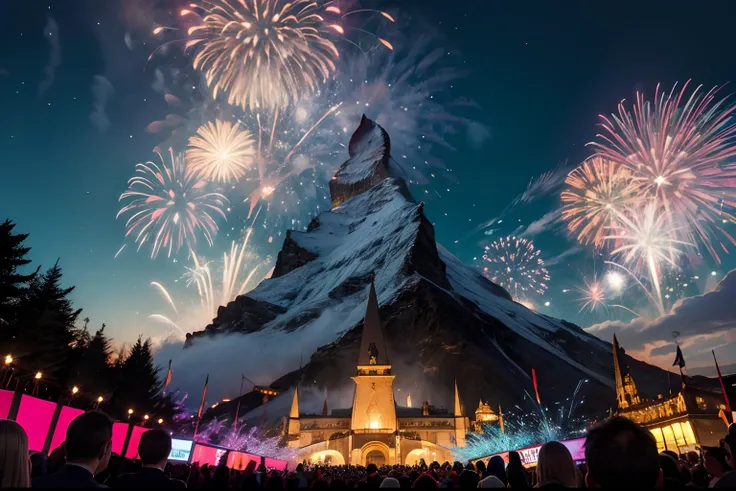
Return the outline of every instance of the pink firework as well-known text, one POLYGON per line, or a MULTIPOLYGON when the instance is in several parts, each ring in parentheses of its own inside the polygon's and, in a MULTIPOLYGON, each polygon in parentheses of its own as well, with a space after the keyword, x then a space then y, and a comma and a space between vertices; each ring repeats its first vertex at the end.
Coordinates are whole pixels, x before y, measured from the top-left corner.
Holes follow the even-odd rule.
POLYGON ((704 93, 700 85, 687 97, 688 81, 678 93, 675 86, 670 92, 662 92, 658 84, 653 102, 646 101, 642 94, 637 93, 632 113, 621 101, 617 113, 609 118, 602 116, 603 133, 598 135, 599 141, 591 143, 598 155, 627 168, 632 172, 634 181, 643 195, 653 198, 659 203, 671 222, 682 231, 682 239, 692 243, 701 242, 719 263, 718 247, 727 252, 726 242, 736 245, 735 239, 722 228, 722 224, 734 221, 733 208, 736 204, 736 123, 733 118, 736 106, 726 99, 716 99, 718 86, 704 93))
POLYGON ((118 217, 130 212, 131 214, 126 223, 126 237, 134 237, 139 249, 149 241, 152 245, 151 257, 155 258, 161 249, 167 249, 169 257, 186 245, 190 251, 194 251, 197 241, 197 236, 201 234, 211 246, 218 229, 215 216, 225 217, 224 210, 228 201, 222 194, 207 191, 207 182, 187 170, 186 162, 182 154, 174 154, 173 149, 169 149, 169 163, 159 149, 154 149, 161 163, 150 161, 136 165, 136 175, 128 181, 129 187, 120 197, 120 201, 130 200, 118 213, 118 217))

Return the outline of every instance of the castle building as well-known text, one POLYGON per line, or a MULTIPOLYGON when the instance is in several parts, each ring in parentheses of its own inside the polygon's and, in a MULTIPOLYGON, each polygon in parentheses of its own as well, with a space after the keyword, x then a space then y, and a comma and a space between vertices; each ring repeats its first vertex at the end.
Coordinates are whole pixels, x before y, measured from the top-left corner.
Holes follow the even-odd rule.
POLYGON ((426 462, 452 460, 448 447, 463 446, 470 423, 463 410, 456 382, 454 389, 454 409, 452 413, 435 409, 426 402, 418 408, 398 406, 393 391, 394 377, 384 341, 375 288, 371 281, 356 372, 353 378, 355 389, 352 408, 334 409, 328 414, 324 410, 322 415, 304 415, 299 413, 299 390, 295 391, 288 420, 285 426, 287 445, 298 450, 298 461, 330 463, 334 465, 401 464, 416 465, 422 458, 426 462))
POLYGON ((719 416, 719 412, 726 407, 722 394, 682 384, 682 389, 678 394, 664 397, 660 394, 656 400, 647 400, 640 396, 633 378, 627 369, 621 365, 621 349, 614 334, 613 341, 613 354, 617 401, 616 414, 626 417, 646 427, 655 437, 659 451, 671 450, 681 454, 705 446, 719 446, 719 440, 727 432, 723 421, 719 416))

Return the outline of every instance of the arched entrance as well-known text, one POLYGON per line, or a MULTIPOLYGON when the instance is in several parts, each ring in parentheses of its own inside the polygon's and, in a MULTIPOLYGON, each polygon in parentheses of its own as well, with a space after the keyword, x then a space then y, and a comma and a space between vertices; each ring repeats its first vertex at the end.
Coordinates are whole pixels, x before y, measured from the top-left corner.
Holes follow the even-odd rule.
POLYGON ((361 455, 362 465, 366 466, 371 463, 380 466, 389 463, 389 449, 386 444, 379 442, 370 442, 363 446, 361 450, 361 455))
POLYGON ((308 460, 314 463, 320 462, 324 465, 345 465, 345 460, 341 453, 335 450, 324 450, 313 453, 308 460))

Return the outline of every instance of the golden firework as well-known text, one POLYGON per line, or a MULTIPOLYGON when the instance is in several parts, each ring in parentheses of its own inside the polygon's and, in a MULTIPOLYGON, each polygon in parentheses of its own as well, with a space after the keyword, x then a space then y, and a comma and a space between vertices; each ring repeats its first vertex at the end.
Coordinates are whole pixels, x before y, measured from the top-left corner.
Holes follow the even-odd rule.
POLYGON ((217 120, 205 124, 198 129, 196 134, 189 139, 189 146, 186 155, 190 172, 194 173, 205 179, 222 182, 238 181, 254 164, 256 153, 253 136, 250 132, 243 130, 236 124, 226 121, 217 120))
POLYGON ((565 181, 567 189, 560 194, 563 205, 562 216, 568 223, 568 229, 572 232, 577 232, 577 240, 583 244, 593 244, 597 247, 602 247, 611 228, 615 224, 617 214, 621 213, 623 207, 635 201, 638 186, 634 184, 632 172, 623 166, 599 157, 592 157, 570 172, 565 181))
POLYGON ((197 23, 189 28, 186 49, 197 50, 193 62, 194 68, 202 71, 215 96, 220 92, 227 93, 230 104, 253 110, 257 108, 272 110, 286 107, 289 103, 315 92, 334 72, 339 53, 335 45, 328 37, 333 32, 340 34, 343 29, 337 24, 328 24, 320 13, 320 5, 312 0, 209 0, 180 11, 182 16, 197 17, 197 23))

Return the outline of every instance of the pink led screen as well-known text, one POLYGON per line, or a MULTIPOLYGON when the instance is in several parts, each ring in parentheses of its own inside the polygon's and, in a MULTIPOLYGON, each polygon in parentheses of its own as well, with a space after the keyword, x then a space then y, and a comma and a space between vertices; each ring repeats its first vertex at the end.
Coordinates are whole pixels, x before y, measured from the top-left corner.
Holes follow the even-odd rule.
POLYGON ((237 470, 245 470, 250 461, 255 461, 257 466, 260 462, 260 457, 250 454, 239 452, 232 451, 228 456, 227 465, 228 467, 233 468, 237 470))
POLYGON ((125 457, 131 459, 135 458, 138 453, 138 447, 142 434, 148 429, 138 426, 134 426, 128 446, 126 450, 125 457))
POLYGON ((64 406, 62 409, 56 424, 49 451, 51 451, 59 447, 66 437, 66 432, 69 425, 76 417, 84 413, 84 411, 82 410, 64 406))
POLYGON ((14 392, 5 390, 0 390, 0 418, 5 419, 8 417, 13 398, 14 392))
POLYGON ((286 468, 287 462, 282 460, 270 458, 265 458, 265 465, 267 469, 272 469, 283 470, 286 468))
POLYGON ((195 444, 191 460, 192 463, 199 463, 200 466, 206 464, 212 466, 216 466, 219 459, 224 452, 224 450, 199 444, 195 444))
POLYGON ((115 422, 113 425, 113 432, 112 451, 114 454, 121 455, 128 429, 129 424, 125 423, 115 422))
POLYGON ((42 451, 47 437, 56 407, 56 403, 39 399, 29 396, 23 394, 16 422, 22 426, 28 435, 29 445, 29 450, 34 451, 42 451))

